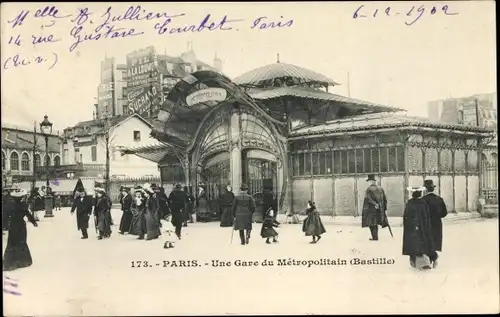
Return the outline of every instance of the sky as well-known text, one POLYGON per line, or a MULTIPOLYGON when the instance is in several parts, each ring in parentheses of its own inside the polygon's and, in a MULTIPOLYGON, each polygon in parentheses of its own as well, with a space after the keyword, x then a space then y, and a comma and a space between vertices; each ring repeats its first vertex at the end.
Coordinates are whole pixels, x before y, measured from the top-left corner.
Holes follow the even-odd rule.
POLYGON ((200 23, 208 13, 213 21, 218 23, 226 14, 228 19, 242 21, 226 24, 233 29, 158 35, 154 27, 157 22, 161 24, 166 19, 110 22, 113 27, 144 34, 122 38, 106 38, 79 43, 73 51, 68 51, 75 40, 70 34, 76 23, 71 21, 77 16, 80 8, 87 8, 90 14, 81 31, 82 37, 104 22, 108 8, 113 16, 123 15, 128 7, 137 3, 63 3, 45 4, 8 3, 1 6, 2 121, 12 125, 33 127, 33 121, 40 121, 46 113, 56 129, 61 130, 80 121, 92 119, 92 113, 100 77, 100 61, 106 56, 113 56, 123 64, 127 53, 153 44, 158 52, 177 57, 187 49, 187 42, 191 41, 198 59, 211 64, 215 54, 224 61, 223 72, 232 79, 253 69, 276 62, 278 53, 281 62, 292 64, 319 72, 342 84, 329 91, 346 96, 349 89, 351 97, 407 109, 409 115, 427 116, 426 103, 432 100, 496 92, 496 58, 495 5, 493 1, 450 2, 360 2, 220 3, 142 3, 141 11, 185 15, 172 18, 171 26, 186 26, 200 23), (258 29, 252 27, 255 19, 264 16, 260 21, 294 21, 290 27, 258 29), (12 58, 17 55, 32 64, 13 67, 12 58), (17 16, 28 11, 22 23, 13 27, 17 16), (38 17, 46 6, 57 6, 42 17, 38 17), (360 5, 364 5, 358 13, 358 18, 352 18, 360 5), (445 15, 442 6, 448 4, 447 13, 455 15, 445 15), (43 56, 43 62, 36 63, 36 56, 43 56), (420 19, 409 25, 421 13, 420 19), (384 12, 389 5, 389 16, 384 12), (39 43, 33 45, 33 36, 39 43))

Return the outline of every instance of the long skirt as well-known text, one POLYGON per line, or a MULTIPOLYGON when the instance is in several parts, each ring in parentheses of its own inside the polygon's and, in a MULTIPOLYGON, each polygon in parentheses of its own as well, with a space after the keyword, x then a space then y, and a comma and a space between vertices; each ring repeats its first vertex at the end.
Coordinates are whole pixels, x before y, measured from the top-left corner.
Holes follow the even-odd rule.
POLYGON ((119 230, 121 233, 129 232, 130 229, 133 216, 131 212, 123 212, 120 223, 119 230))
POLYGON ((140 236, 141 236, 145 235, 146 231, 146 224, 145 215, 143 211, 140 211, 133 214, 129 231, 129 234, 140 236))
POLYGON ((420 269, 430 269, 431 267, 431 265, 430 260, 428 256, 424 254, 425 255, 415 255, 409 256, 410 260, 410 265, 415 268, 420 269))
POLYGON ((111 235, 112 232, 111 227, 111 216, 109 211, 105 211, 107 212, 99 212, 97 216, 97 228, 101 234, 107 236, 111 235))
POLYGON ((272 227, 274 226, 263 225, 261 231, 261 237, 263 238, 267 238, 274 237, 278 236, 278 235, 277 231, 272 227))
POLYGON ((223 227, 229 227, 233 226, 233 220, 232 211, 232 207, 222 207, 221 221, 220 226, 223 227))
POLYGON ((33 262, 29 248, 27 244, 27 231, 25 223, 12 225, 9 229, 7 244, 4 255, 3 260, 3 271, 10 271, 22 268, 31 266, 33 262))
POLYGON ((147 239, 154 239, 158 238, 161 234, 159 224, 159 216, 157 212, 153 213, 154 212, 146 211, 145 216, 147 239))

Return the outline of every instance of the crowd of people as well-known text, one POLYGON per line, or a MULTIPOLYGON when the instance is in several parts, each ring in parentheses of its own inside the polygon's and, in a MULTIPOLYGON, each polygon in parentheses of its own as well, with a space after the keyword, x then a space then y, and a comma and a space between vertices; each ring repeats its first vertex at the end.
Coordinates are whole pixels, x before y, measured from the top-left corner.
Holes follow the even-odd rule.
MULTIPOLYGON (((167 236, 164 248, 173 248, 174 240, 182 238, 182 228, 193 222, 193 213, 202 220, 207 218, 208 210, 204 186, 200 184, 197 198, 193 197, 188 188, 177 184, 172 192, 167 196, 163 187, 152 184, 146 184, 133 188, 121 187, 119 197, 122 213, 117 233, 137 236, 139 240, 157 240, 162 234, 161 228, 165 225, 167 236)), ((420 269, 428 269, 437 267, 438 252, 442 250, 442 220, 448 213, 443 199, 434 193, 435 186, 432 180, 425 180, 423 187, 413 187, 407 188, 411 197, 406 204, 403 216, 403 255, 409 256, 411 266, 420 269)), ((4 256, 4 271, 32 265, 32 261, 27 242, 27 235, 25 217, 37 227, 36 211, 41 208, 40 198, 42 195, 36 190, 30 195, 23 189, 4 188, 2 198, 2 217, 3 229, 9 231, 7 246, 4 256)), ((93 217, 98 240, 111 238, 113 222, 111 214, 112 202, 104 188, 98 184, 94 187, 94 194, 87 192, 80 179, 74 190, 71 214, 76 213, 77 228, 82 234, 82 239, 88 239, 89 218, 93 217)), ((243 183, 238 194, 233 194, 231 186, 227 186, 224 194, 220 196, 220 227, 231 227, 238 232, 242 246, 249 244, 256 210, 256 202, 248 192, 248 186, 243 183)), ((377 182, 374 175, 369 175, 367 180, 369 184, 363 202, 361 226, 370 228, 371 241, 379 241, 378 226, 391 230, 387 215, 387 198, 383 189, 377 182)), ((263 197, 264 213, 260 234, 267 244, 277 243, 280 224, 276 218, 278 213, 277 202, 270 188, 265 188, 263 197)), ((314 202, 309 200, 301 230, 305 235, 312 237, 312 244, 318 243, 326 230, 314 202)), ((287 214, 292 217, 297 215, 287 214)))

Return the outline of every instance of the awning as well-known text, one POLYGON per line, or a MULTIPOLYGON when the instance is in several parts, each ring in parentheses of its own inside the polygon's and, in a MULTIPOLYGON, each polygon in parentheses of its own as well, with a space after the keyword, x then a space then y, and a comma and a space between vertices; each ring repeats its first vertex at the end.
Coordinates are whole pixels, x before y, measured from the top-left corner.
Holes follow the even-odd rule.
POLYGON ((142 158, 153 162, 158 163, 164 159, 168 155, 177 157, 179 153, 179 149, 167 143, 156 140, 153 144, 149 145, 142 146, 130 148, 124 148, 120 149, 121 155, 135 155, 142 158))
POLYGON ((373 112, 383 112, 404 111, 404 109, 394 107, 370 102, 339 95, 311 88, 294 86, 296 87, 283 87, 266 90, 253 90, 248 94, 253 98, 259 100, 266 100, 280 98, 287 96, 295 97, 303 99, 307 99, 327 101, 336 103, 340 103, 344 106, 353 110, 364 110, 368 111, 373 110, 373 112))

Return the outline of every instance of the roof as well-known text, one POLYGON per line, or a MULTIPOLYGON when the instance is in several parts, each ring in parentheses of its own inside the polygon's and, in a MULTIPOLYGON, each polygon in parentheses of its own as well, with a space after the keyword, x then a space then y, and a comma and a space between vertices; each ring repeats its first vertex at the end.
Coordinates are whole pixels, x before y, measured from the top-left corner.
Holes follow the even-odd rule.
POLYGON ((293 87, 281 87, 273 89, 263 90, 252 90, 249 94, 253 99, 264 100, 281 98, 286 96, 290 96, 305 99, 321 100, 342 103, 357 108, 367 108, 364 110, 381 112, 384 111, 403 111, 403 109, 393 107, 352 98, 330 93, 312 88, 306 87, 295 86, 293 87))
POLYGON ((295 138, 307 136, 315 136, 327 133, 340 133, 369 130, 386 129, 395 129, 405 127, 417 129, 420 128, 434 128, 452 130, 466 132, 492 134, 494 130, 490 129, 474 126, 433 122, 424 118, 415 117, 411 117, 403 115, 397 115, 393 113, 378 113, 373 114, 358 116, 347 119, 337 120, 318 125, 298 128, 290 133, 290 138, 295 138))
POLYGON ((131 148, 123 148, 120 150, 122 155, 136 155, 144 159, 158 163, 164 159, 166 155, 176 156, 177 152, 176 148, 169 144, 155 139, 154 143, 150 145, 142 146, 131 148))
MULTIPOLYGON (((116 116, 109 118, 109 122, 111 127, 114 127, 122 124, 133 117, 136 117, 145 123, 150 127, 152 127, 152 124, 147 120, 138 114, 134 113, 130 115, 124 115, 116 116)), ((84 121, 78 123, 72 127, 67 128, 67 129, 71 129, 87 127, 98 127, 102 124, 103 120, 101 119, 96 119, 92 120, 84 121)), ((100 130, 96 132, 89 132, 89 134, 97 133, 101 131, 100 130)))
POLYGON ((278 62, 277 63, 266 65, 245 73, 235 78, 233 82, 241 86, 258 87, 267 86, 267 82, 277 78, 292 78, 299 79, 299 83, 314 83, 324 85, 340 85, 336 81, 314 71, 294 65, 278 62))
MULTIPOLYGON (((28 150, 32 151, 34 143, 34 135, 33 131, 14 130, 14 129, 2 127, 1 133, 2 143, 2 148, 8 148, 22 150, 28 150)), ((60 153, 60 144, 61 140, 60 136, 56 135, 49 135, 48 142, 49 152, 54 153, 60 153)), ((45 151, 45 138, 42 134, 37 134, 36 139, 37 143, 38 151, 45 151)))

